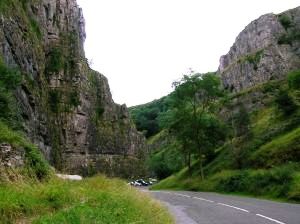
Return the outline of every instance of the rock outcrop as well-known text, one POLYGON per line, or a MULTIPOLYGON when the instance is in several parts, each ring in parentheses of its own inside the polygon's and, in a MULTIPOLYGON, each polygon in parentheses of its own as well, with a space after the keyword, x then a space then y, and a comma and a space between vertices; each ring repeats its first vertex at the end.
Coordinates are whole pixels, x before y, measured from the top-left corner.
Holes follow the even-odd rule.
POLYGON ((238 36, 235 42, 228 53, 220 58, 220 63, 218 71, 223 83, 224 88, 231 90, 229 91, 237 92, 267 81, 271 80, 284 78, 287 72, 300 68, 300 7, 298 7, 278 15, 272 14, 267 14, 250 23, 238 36))
POLYGON ((85 23, 82 13, 75 0, 43 0, 39 1, 31 0, 23 1, 12 0, 0 2, 0 59, 6 66, 19 69, 22 73, 23 79, 22 86, 15 91, 20 106, 23 128, 26 134, 42 151, 48 161, 60 171, 87 175, 96 172, 105 172, 109 175, 122 176, 128 177, 141 175, 143 168, 142 162, 145 152, 145 141, 143 135, 137 132, 134 125, 129 116, 126 106, 115 104, 111 95, 107 79, 101 74, 90 69, 84 54, 83 44, 86 36, 85 31, 85 23))

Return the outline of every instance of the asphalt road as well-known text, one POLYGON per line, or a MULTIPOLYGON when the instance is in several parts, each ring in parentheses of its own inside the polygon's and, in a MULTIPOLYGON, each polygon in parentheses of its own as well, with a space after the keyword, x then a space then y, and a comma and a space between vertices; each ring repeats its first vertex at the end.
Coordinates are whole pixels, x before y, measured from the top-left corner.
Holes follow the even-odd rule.
POLYGON ((150 191, 150 193, 157 199, 166 204, 170 211, 174 216, 177 224, 256 224, 300 224, 300 204, 281 203, 265 200, 234 196, 223 195, 215 193, 189 192, 180 191, 150 191))

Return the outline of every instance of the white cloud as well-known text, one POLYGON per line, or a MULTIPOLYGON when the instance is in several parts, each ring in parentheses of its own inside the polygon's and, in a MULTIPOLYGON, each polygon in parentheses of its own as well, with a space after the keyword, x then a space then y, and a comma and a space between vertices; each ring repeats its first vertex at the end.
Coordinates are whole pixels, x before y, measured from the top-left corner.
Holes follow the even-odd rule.
POLYGON ((225 1, 217 0, 202 1, 197 0, 77 0, 83 10, 86 21, 87 40, 85 44, 86 56, 93 61, 93 68, 108 77, 114 100, 118 103, 125 103, 130 106, 145 103, 168 94, 171 90, 171 83, 177 79, 191 67, 195 70, 201 72, 213 71, 217 70, 220 56, 227 53, 239 32, 253 20, 266 13, 272 12, 277 13, 299 6, 299 0, 257 0, 247 1, 229 0, 225 1))

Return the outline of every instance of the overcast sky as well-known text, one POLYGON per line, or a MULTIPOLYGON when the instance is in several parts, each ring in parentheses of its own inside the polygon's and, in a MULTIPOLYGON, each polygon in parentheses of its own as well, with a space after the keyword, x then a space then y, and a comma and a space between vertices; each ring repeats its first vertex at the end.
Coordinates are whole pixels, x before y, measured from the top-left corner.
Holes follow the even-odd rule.
POLYGON ((173 81, 177 80, 191 68, 198 72, 217 71, 220 56, 228 52, 238 34, 253 20, 264 14, 272 12, 278 13, 300 5, 300 0, 253 0, 249 1, 235 0, 152 0, 77 0, 83 11, 86 22, 86 28, 87 38, 85 44, 86 57, 90 60, 92 68, 102 73, 108 78, 114 101, 120 104, 125 103, 130 106, 146 103, 159 98, 167 94, 172 90, 171 85, 173 81))

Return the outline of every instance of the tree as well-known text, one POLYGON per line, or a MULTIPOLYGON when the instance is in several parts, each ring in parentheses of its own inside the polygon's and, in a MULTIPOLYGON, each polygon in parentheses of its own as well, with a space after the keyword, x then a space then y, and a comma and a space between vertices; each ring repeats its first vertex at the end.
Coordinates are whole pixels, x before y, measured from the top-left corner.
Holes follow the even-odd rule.
MULTIPOLYGON (((213 154, 213 150, 220 141, 225 138, 221 123, 214 114, 214 102, 221 94, 219 78, 214 73, 198 74, 183 75, 185 76, 178 82, 172 83, 175 90, 171 96, 173 109, 170 124, 170 128, 178 140, 182 143, 184 151, 190 156, 193 153, 197 154, 199 158, 201 178, 204 179, 203 164, 204 160, 208 158, 213 154)), ((189 168, 190 166, 190 158, 189 160, 189 168)))

